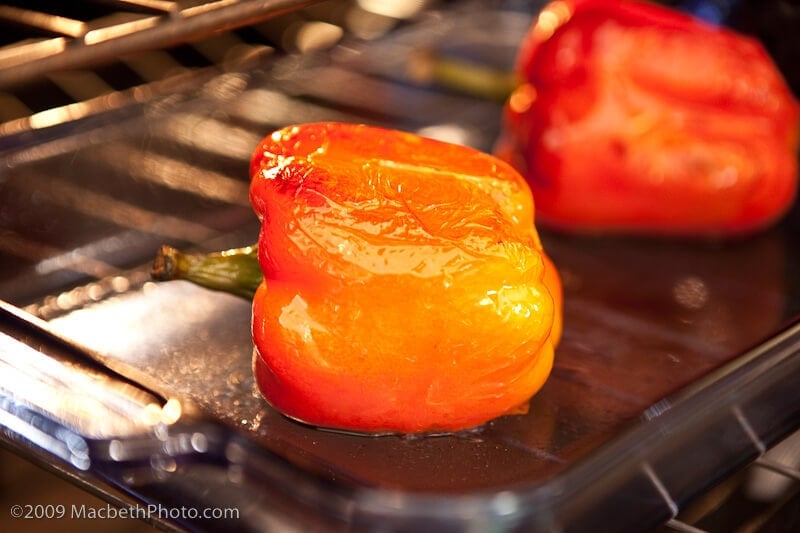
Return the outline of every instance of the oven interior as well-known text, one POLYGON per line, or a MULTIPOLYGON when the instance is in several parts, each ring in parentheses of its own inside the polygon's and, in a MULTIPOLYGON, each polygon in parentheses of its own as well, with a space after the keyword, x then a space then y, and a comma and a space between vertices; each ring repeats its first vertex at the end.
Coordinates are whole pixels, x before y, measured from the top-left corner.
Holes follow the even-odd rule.
MULTIPOLYGON (((306 428, 275 413, 255 394, 250 369, 249 303, 181 282, 153 283, 149 264, 161 243, 192 251, 210 251, 251 244, 259 233, 248 199, 248 161, 257 141, 274 129, 293 123, 333 120, 372 124, 410 131, 491 151, 501 128, 503 96, 518 42, 544 3, 533 0, 373 2, 99 0, 79 3, 9 2, 0 6, 0 298, 3 302, 0 338, 0 441, 14 456, 34 463, 114 505, 235 506, 241 513, 233 522, 150 516, 152 524, 166 529, 398 529, 597 530, 768 531, 798 524, 800 395, 800 210, 797 206, 775 228, 743 241, 718 243, 568 236, 543 230, 543 242, 564 277, 566 329, 552 377, 525 416, 501 418, 477 433, 425 439, 367 438, 306 428), (465 78, 443 76, 442 65, 456 65, 465 78)), ((778 1, 743 5, 728 18, 732 25, 763 38, 796 90, 798 4, 778 1)))

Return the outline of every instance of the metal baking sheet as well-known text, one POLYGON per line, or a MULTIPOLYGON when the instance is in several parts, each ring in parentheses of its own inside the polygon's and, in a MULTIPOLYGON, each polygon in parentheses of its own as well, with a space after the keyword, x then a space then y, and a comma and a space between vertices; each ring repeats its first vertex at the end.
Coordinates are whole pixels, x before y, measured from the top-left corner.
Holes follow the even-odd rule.
POLYGON ((141 369, 152 381, 147 385, 167 397, 191 400, 217 420, 244 432, 266 448, 340 482, 407 490, 465 493, 483 489, 500 489, 517 483, 544 482, 587 455, 622 430, 641 421, 645 410, 728 362, 782 327, 788 318, 787 277, 792 268, 787 262, 786 241, 777 233, 730 245, 660 243, 573 239, 548 234, 544 242, 565 279, 565 329, 551 379, 533 400, 528 415, 505 417, 492 422, 480 431, 438 438, 363 437, 317 430, 289 421, 266 405, 255 389, 251 371, 250 305, 244 299, 199 288, 185 282, 151 283, 53 319, 50 324, 58 332, 104 355, 110 367, 120 362, 141 369))

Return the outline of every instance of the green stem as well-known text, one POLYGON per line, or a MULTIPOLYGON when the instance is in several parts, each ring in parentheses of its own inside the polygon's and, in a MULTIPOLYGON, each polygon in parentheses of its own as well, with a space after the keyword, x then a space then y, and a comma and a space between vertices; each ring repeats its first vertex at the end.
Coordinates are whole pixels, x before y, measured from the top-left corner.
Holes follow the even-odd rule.
POLYGON ((408 66, 408 75, 415 81, 419 83, 436 84, 446 88, 475 96, 504 102, 519 83, 514 73, 487 65, 441 56, 432 51, 421 50, 411 57, 408 66))
POLYGON ((206 254, 191 254, 182 252, 172 247, 164 245, 158 251, 151 270, 152 278, 159 281, 175 280, 179 279, 186 280, 207 288, 226 292, 249 299, 253 297, 256 289, 263 279, 263 275, 259 267, 257 249, 255 245, 206 254))

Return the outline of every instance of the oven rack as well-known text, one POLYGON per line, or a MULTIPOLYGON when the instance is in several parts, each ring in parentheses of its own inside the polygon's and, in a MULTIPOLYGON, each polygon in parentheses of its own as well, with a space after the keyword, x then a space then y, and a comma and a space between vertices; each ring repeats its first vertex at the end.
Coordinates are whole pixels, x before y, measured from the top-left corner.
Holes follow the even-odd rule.
POLYGON ((0 27, 5 28, 6 37, 0 50, 0 87, 14 86, 41 76, 68 69, 101 63, 134 52, 162 48, 193 40, 211 33, 224 31, 272 18, 317 3, 312 0, 103 0, 95 2, 33 2, 5 3, 0 6, 0 27))

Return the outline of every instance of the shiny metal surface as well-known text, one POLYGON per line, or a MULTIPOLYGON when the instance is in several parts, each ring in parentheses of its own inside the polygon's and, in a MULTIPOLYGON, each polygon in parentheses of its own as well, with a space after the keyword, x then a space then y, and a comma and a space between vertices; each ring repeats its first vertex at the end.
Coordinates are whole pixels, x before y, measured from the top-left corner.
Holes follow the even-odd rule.
POLYGON ((158 48, 206 35, 211 31, 226 30, 273 17, 313 4, 314 0, 270 0, 140 1, 135 2, 119 0, 110 2, 114 9, 97 14, 86 8, 76 10, 75 17, 90 12, 95 18, 80 20, 61 15, 55 6, 26 7, 0 6, 0 20, 43 32, 45 36, 34 39, 17 41, 0 48, 0 87, 23 83, 37 76, 108 60, 135 51, 158 48))
MULTIPOLYGON (((126 453, 126 443, 133 439, 156 438, 194 409, 174 398, 165 399, 97 363, 102 357, 94 356, 84 348, 59 335, 47 324, 3 302, 0 307, 3 331, 0 335, 0 397, 2 401, 0 420, 18 442, 25 441, 67 462, 79 470, 90 470, 93 458, 92 441, 104 441, 115 443, 108 451, 121 461, 126 453)), ((129 369, 128 374, 135 377, 136 372, 129 369)))

